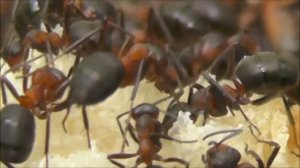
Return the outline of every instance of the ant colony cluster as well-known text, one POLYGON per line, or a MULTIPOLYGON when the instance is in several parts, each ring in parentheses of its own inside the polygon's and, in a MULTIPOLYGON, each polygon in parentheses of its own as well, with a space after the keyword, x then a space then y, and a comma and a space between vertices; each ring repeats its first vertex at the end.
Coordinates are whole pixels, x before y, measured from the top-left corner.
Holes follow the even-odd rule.
POLYGON ((251 1, 212 0, 190 1, 156 1, 62 0, 1 0, 1 21, 0 94, 1 144, 0 167, 156 167, 238 168, 298 167, 300 160, 300 105, 299 42, 299 1, 251 1))

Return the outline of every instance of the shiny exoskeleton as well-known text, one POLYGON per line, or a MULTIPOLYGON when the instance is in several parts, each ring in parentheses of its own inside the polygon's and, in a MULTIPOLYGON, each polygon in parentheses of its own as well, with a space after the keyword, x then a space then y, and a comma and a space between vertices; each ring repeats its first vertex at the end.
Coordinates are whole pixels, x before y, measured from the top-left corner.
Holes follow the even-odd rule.
POLYGON ((70 90, 68 94, 68 98, 63 102, 57 105, 52 109, 55 111, 59 111, 66 108, 69 109, 72 104, 78 104, 82 106, 82 110, 84 121, 85 128, 87 132, 88 140, 88 146, 90 147, 89 126, 86 111, 86 105, 93 105, 102 101, 103 101, 116 91, 124 77, 125 71, 124 67, 122 63, 116 56, 111 53, 103 52, 96 52, 83 59, 75 68, 72 76, 69 82, 67 81, 64 85, 70 85, 70 90))
MULTIPOLYGON (((225 131, 220 131, 212 133, 204 137, 203 140, 204 140, 209 137, 215 135, 222 133, 226 133, 231 132, 231 134, 225 137, 219 142, 212 141, 208 143, 210 144, 208 145, 215 145, 209 149, 206 153, 206 157, 202 154, 202 159, 205 164, 206 164, 206 168, 234 168, 232 167, 241 168, 255 168, 255 166, 250 163, 245 162, 239 164, 240 158, 241 160, 241 155, 239 151, 234 148, 227 145, 223 144, 224 141, 236 135, 241 133, 242 130, 229 130, 225 131)), ((250 150, 248 150, 248 145, 246 145, 246 153, 251 155, 256 159, 259 168, 269 168, 271 165, 280 149, 280 148, 279 144, 273 141, 266 141, 257 139, 258 141, 259 142, 268 144, 275 147, 274 148, 269 158, 267 163, 266 166, 265 166, 262 160, 254 151, 250 150)))
POLYGON ((31 111, 17 104, 9 104, 2 108, 0 112, 1 137, 0 141, 1 141, 1 156, 0 160, 5 164, 14 163, 20 163, 24 162, 28 158, 31 153, 33 146, 35 138, 35 124, 34 117, 31 112, 31 111))
MULTIPOLYGON (((144 163, 151 168, 153 160, 161 161, 166 162, 177 162, 184 165, 186 167, 190 166, 188 162, 182 159, 174 157, 164 159, 157 154, 162 147, 160 140, 162 138, 175 141, 181 143, 191 143, 197 141, 181 141, 173 138, 162 133, 162 126, 158 119, 159 113, 159 109, 155 105, 144 103, 134 107, 132 113, 132 117, 136 123, 135 127, 138 135, 136 137, 133 126, 129 123, 129 130, 130 134, 135 142, 139 144, 139 148, 137 152, 130 154, 124 153, 112 154, 108 155, 108 159, 114 164, 120 167, 126 167, 113 159, 124 159, 133 157, 138 156, 135 166, 136 167, 142 163, 144 163)), ((129 113, 126 112, 120 115, 129 113)), ((122 129, 121 127, 121 132, 123 132, 122 129)))
POLYGON ((9 89, 12 94, 19 102, 21 106, 29 110, 35 116, 41 119, 47 119, 46 126, 46 141, 45 145, 46 165, 48 167, 49 140, 50 132, 50 115, 52 111, 50 110, 49 105, 61 97, 63 92, 57 91, 61 86, 66 79, 65 75, 57 69, 53 68, 46 67, 44 68, 40 68, 34 71, 31 80, 31 86, 27 89, 27 84, 24 91, 24 95, 20 96, 14 86, 5 76, 1 76, 0 81, 3 96, 4 104, 6 104, 6 96, 4 88, 4 84, 9 89))
POLYGON ((155 40, 171 43, 175 44, 177 47, 182 48, 186 47, 196 42, 199 38, 205 34, 210 31, 215 30, 222 32, 226 34, 234 34, 238 30, 237 19, 236 17, 243 5, 243 2, 238 2, 233 5, 228 5, 222 1, 182 1, 174 3, 166 1, 166 2, 157 3, 153 8, 154 10, 149 12, 148 27, 147 34, 155 40))
MULTIPOLYGON (((290 124, 293 126, 294 135, 296 135, 295 131, 295 122, 291 113, 289 106, 288 101, 286 97, 287 96, 291 96, 291 100, 295 103, 295 99, 297 99, 298 94, 291 94, 291 91, 295 91, 299 90, 299 85, 298 85, 300 77, 299 72, 299 57, 294 55, 286 54, 282 54, 280 55, 274 52, 258 52, 250 56, 245 56, 237 65, 235 69, 234 83, 237 88, 239 94, 243 97, 248 96, 254 93, 262 95, 263 96, 250 102, 255 105, 260 105, 265 103, 271 100, 276 97, 282 97, 283 102, 285 107, 290 124)), ((218 83, 209 76, 207 71, 203 73, 205 79, 209 81, 210 84, 215 86, 223 93, 234 106, 238 106, 240 104, 239 100, 241 97, 234 98, 229 91, 225 91, 218 83)), ((230 87, 228 87, 231 89, 236 90, 230 87)))
MULTIPOLYGON (((167 108, 167 113, 163 121, 163 127, 166 134, 176 120, 177 115, 178 116, 179 111, 189 112, 191 113, 190 118, 195 123, 200 114, 204 115, 203 125, 205 125, 206 121, 209 116, 218 117, 224 116, 228 114, 228 109, 234 116, 233 110, 240 110, 242 114, 243 114, 245 118, 251 125, 255 127, 249 120, 244 113, 242 109, 234 104, 225 96, 223 94, 215 85, 211 85, 204 87, 199 84, 194 84, 190 89, 188 98, 187 102, 183 102, 172 104, 171 103, 168 109, 167 108), (196 89, 196 91, 193 90, 196 89)), ((229 93, 238 103, 242 105, 247 104, 250 102, 245 94, 242 90, 244 88, 240 88, 237 83, 238 88, 236 89, 231 88, 230 86, 225 84, 221 88, 225 91, 229 93)))

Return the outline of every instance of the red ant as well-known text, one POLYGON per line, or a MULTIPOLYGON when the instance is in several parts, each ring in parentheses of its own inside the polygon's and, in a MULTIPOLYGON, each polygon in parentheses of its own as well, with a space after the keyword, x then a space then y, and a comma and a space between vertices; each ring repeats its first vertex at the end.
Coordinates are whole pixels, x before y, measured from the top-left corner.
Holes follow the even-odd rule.
MULTIPOLYGON (((299 89, 299 68, 296 63, 299 62, 299 57, 292 55, 280 55, 276 53, 272 52, 258 52, 249 57, 243 57, 238 63, 236 68, 234 64, 233 72, 234 72, 233 80, 240 95, 250 95, 250 93, 254 93, 258 94, 263 95, 262 97, 248 102, 254 105, 259 105, 263 104, 276 97, 281 96, 285 107, 290 124, 292 125, 295 133, 295 123, 291 113, 285 91, 289 91, 289 89, 295 90, 299 89)), ((217 59, 211 66, 208 70, 203 73, 204 78, 212 85, 213 85, 229 100, 236 105, 240 104, 237 98, 233 97, 228 90, 224 90, 216 81, 209 76, 209 71, 216 66, 221 59, 217 59)), ((230 87, 228 87, 232 90, 237 90, 230 87)), ((224 55, 220 58, 226 58, 224 55)), ((294 98, 298 96, 295 94, 294 98)))
MULTIPOLYGON (((48 32, 41 31, 38 27, 40 24, 38 26, 34 24, 27 20, 20 20, 20 17, 24 17, 20 13, 24 12, 27 18, 31 11, 28 11, 27 6, 30 5, 37 7, 36 8, 32 7, 40 13, 39 8, 34 5, 39 2, 35 1, 31 2, 27 1, 23 1, 18 3, 20 1, 15 1, 16 5, 16 10, 12 12, 12 20, 15 20, 14 24, 16 25, 16 29, 12 29, 8 36, 4 46, 1 50, 4 60, 12 67, 18 65, 27 60, 29 51, 29 48, 33 48, 38 50, 41 52, 47 52, 46 57, 47 61, 51 60, 52 52, 57 55, 58 53, 58 49, 62 48, 64 44, 63 40, 61 39, 59 35, 51 31, 51 29, 45 21, 45 24, 48 32), (18 31, 17 27, 22 27, 22 32, 18 31)), ((47 0, 44 7, 43 12, 41 15, 42 18, 39 18, 39 24, 44 16, 48 6, 49 0, 47 0)), ((24 66, 23 71, 24 74, 28 73, 28 67, 24 66)))
POLYGON ((195 123, 201 111, 204 115, 204 119, 203 124, 204 126, 209 115, 214 117, 218 117, 223 116, 227 114, 229 109, 234 116, 233 110, 240 110, 240 111, 247 122, 259 132, 260 132, 258 128, 251 122, 242 109, 239 105, 244 105, 250 103, 250 100, 245 96, 245 92, 241 86, 236 83, 237 89, 233 89, 228 85, 222 85, 222 89, 226 91, 236 100, 238 104, 234 103, 227 98, 216 86, 212 85, 205 87, 199 84, 194 84, 190 89, 188 97, 187 103, 181 102, 174 104, 170 104, 167 110, 167 113, 162 123, 164 126, 164 133, 168 134, 167 133, 172 126, 176 119, 172 116, 178 116, 179 111, 188 111, 192 113, 190 117, 195 123), (197 89, 196 93, 193 89, 197 89))
MULTIPOLYGON (((214 168, 229 167, 248 168, 252 168, 256 167, 249 163, 242 163, 238 164, 241 158, 241 153, 240 155, 239 151, 232 147, 223 144, 224 141, 229 139, 241 133, 243 129, 236 129, 238 130, 234 130, 218 131, 207 135, 202 139, 204 140, 211 136, 223 133, 231 133, 218 142, 212 141, 207 144, 211 145, 215 145, 209 149, 206 154, 206 158, 203 154, 202 159, 205 164, 206 164, 206 168, 214 168)), ((269 158, 266 167, 264 164, 261 158, 254 151, 250 150, 248 150, 248 145, 246 144, 245 150, 247 154, 249 154, 253 156, 256 160, 258 164, 259 168, 269 168, 274 160, 280 149, 280 148, 279 144, 273 141, 266 141, 258 139, 255 135, 255 137, 259 143, 260 142, 268 144, 275 147, 274 148, 269 158)))
MULTIPOLYGON (((157 154, 160 150, 162 148, 162 144, 160 142, 160 138, 163 138, 169 140, 175 141, 181 143, 192 143, 197 141, 183 141, 175 139, 162 133, 162 126, 158 119, 159 114, 159 110, 154 104, 143 103, 134 108, 133 107, 132 116, 136 123, 136 128, 138 136, 136 136, 133 130, 133 127, 130 123, 128 128, 131 136, 135 142, 139 144, 139 148, 137 152, 131 154, 123 153, 111 154, 106 157, 114 164, 120 167, 126 167, 113 159, 125 159, 133 157, 138 156, 135 166, 136 168, 139 164, 144 163, 149 167, 153 166, 152 165, 152 161, 154 160, 166 162, 177 162, 181 164, 185 165, 185 167, 189 167, 189 163, 182 159, 174 157, 164 159, 157 154)), ((121 115, 123 116, 130 112, 126 112, 121 115)), ((120 131, 123 132, 122 126, 120 131)))
MULTIPOLYGON (((69 109, 70 106, 75 103, 82 105, 82 110, 84 121, 85 128, 87 132, 88 142, 89 148, 90 146, 89 128, 88 121, 85 106, 97 103, 104 100, 109 96, 120 86, 125 86, 129 84, 134 84, 135 87, 132 93, 131 100, 133 102, 135 96, 138 88, 138 84, 142 77, 145 72, 142 72, 145 70, 144 65, 148 66, 147 65, 150 60, 157 59, 149 49, 147 45, 142 45, 136 44, 135 46, 131 47, 128 53, 124 56, 120 54, 121 58, 119 59, 113 54, 109 52, 99 52, 92 50, 91 53, 80 62, 78 60, 78 66, 77 64, 71 79, 62 85, 66 86, 69 84, 71 88, 69 94, 68 98, 63 102, 54 107, 54 110, 57 111, 61 110, 65 108, 69 109), (100 76, 99 78, 96 76, 100 76)), ((116 25, 108 21, 106 23, 110 25, 115 26, 116 25)), ((64 123, 68 115, 69 110, 63 122, 64 123)), ((117 26, 115 27, 124 31, 123 29, 117 26)), ((94 32, 101 29, 104 27, 101 27, 94 32)), ((74 9, 81 13, 75 7, 74 9)), ((68 8, 71 10, 72 8, 68 8)))
POLYGON ((49 109, 48 105, 52 103, 58 99, 62 96, 63 92, 57 92, 57 90, 63 83, 66 79, 65 75, 59 70, 54 68, 44 67, 34 71, 31 78, 31 86, 25 89, 23 96, 20 96, 16 90, 13 85, 5 76, 1 76, 0 81, 2 92, 4 104, 6 104, 6 95, 4 87, 5 84, 14 97, 19 101, 20 105, 28 109, 30 109, 33 114, 40 119, 47 119, 46 128, 46 141, 45 145, 46 165, 48 167, 49 140, 50 136, 50 115, 52 111, 49 109))
MULTIPOLYGON (((197 79, 200 72, 208 68, 208 65, 212 63, 214 59, 219 59, 218 63, 215 63, 214 68, 210 70, 215 74, 217 79, 227 78, 232 77, 234 66, 224 64, 229 60, 224 59, 222 55, 231 54, 230 50, 232 45, 234 48, 234 57, 229 61, 236 62, 242 59, 242 55, 258 50, 258 46, 253 38, 247 34, 244 33, 236 35, 225 41, 223 35, 219 33, 210 33, 205 35, 199 43, 195 45, 195 53, 190 53, 189 49, 188 49, 178 56, 184 66, 187 70, 189 76, 195 80, 197 79), (235 45, 234 42, 238 42, 235 45), (191 64, 193 66, 187 66, 191 64)), ((176 120, 167 114, 173 114, 177 116, 180 110, 189 111, 192 113, 190 117, 195 122, 202 111, 204 114, 204 119, 203 126, 205 124, 209 114, 215 117, 227 115, 229 109, 232 114, 234 115, 232 110, 240 110, 245 119, 255 128, 259 131, 259 129, 253 124, 251 122, 245 114, 240 106, 250 103, 249 96, 250 96, 238 82, 234 81, 238 89, 234 89, 227 85, 220 87, 228 92, 237 102, 233 103, 228 97, 224 96, 222 92, 213 84, 207 87, 203 87, 202 85, 196 83, 191 86, 187 102, 179 102, 176 104, 170 103, 165 117, 163 121, 164 128, 167 128, 164 130, 165 134, 175 121, 176 120), (196 93, 193 89, 197 89, 196 93)))

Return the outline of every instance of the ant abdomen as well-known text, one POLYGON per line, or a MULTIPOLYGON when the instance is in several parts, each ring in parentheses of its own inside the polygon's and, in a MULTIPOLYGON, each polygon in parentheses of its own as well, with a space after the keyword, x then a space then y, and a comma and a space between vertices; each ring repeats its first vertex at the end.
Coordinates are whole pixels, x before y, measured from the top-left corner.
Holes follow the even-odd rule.
POLYGON ((125 72, 124 68, 121 62, 117 57, 110 53, 101 52, 97 52, 84 59, 81 63, 77 65, 74 71, 73 76, 70 82, 70 89, 71 101, 83 105, 89 105, 97 103, 105 99, 110 95, 116 90, 123 79, 125 72))
POLYGON ((246 88, 255 93, 265 95, 274 92, 274 90, 283 90, 297 83, 298 75, 297 68, 291 61, 284 57, 276 54, 272 52, 259 52, 254 55, 250 57, 246 57, 239 62, 237 66, 236 73, 237 78, 246 86, 246 88))
POLYGON ((17 104, 10 104, 1 109, 0 115, 1 123, 1 161, 15 163, 20 163, 26 160, 29 156, 32 150, 33 145, 35 137, 35 123, 34 118, 31 112, 27 109, 17 104))

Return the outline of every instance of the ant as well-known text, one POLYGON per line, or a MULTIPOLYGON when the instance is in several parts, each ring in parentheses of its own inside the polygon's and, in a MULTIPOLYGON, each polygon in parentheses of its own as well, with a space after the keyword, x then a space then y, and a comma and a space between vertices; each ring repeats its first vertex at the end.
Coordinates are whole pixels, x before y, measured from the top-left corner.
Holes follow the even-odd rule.
MULTIPOLYGON (((1 50, 4 59, 9 65, 11 67, 15 66, 23 62, 28 59, 29 48, 34 48, 41 52, 46 53, 46 61, 49 62, 52 58, 52 53, 57 55, 59 49, 63 47, 64 43, 63 39, 56 33, 52 31, 48 24, 44 22, 48 32, 41 31, 38 27, 42 24, 35 25, 28 21, 23 23, 18 17, 24 17, 19 13, 24 13, 29 12, 27 8, 29 4, 37 11, 35 12, 41 13, 37 1, 31 1, 33 2, 25 1, 23 2, 15 1, 16 5, 16 10, 12 12, 12 20, 15 20, 14 23, 16 26, 16 28, 9 31, 4 47, 1 50), (21 24, 22 29, 22 33, 19 32, 17 28, 21 24)), ((41 21, 45 15, 49 1, 50 0, 46 0, 43 12, 39 18, 39 21, 41 21)), ((28 67, 23 66, 23 72, 24 74, 28 73, 28 67)), ((29 15, 31 13, 26 13, 29 15)))
POLYGON ((29 109, 25 108, 18 104, 10 104, 3 107, 0 111, 0 119, 1 137, 0 141, 1 141, 1 155, 0 161, 4 163, 8 168, 14 168, 10 163, 20 163, 26 161, 29 156, 32 150, 35 137, 35 121, 33 115, 29 109))
MULTIPOLYGON (((81 1, 76 1, 71 3, 67 5, 66 9, 64 21, 64 36, 68 42, 73 42, 82 37, 85 33, 90 31, 97 27, 103 27, 99 33, 89 38, 88 42, 79 49, 88 52, 84 55, 92 54, 88 51, 94 51, 99 48, 102 51, 112 51, 112 46, 114 42, 112 40, 113 30, 111 26, 124 32, 126 32, 119 25, 122 21, 123 14, 121 10, 116 10, 114 6, 108 1, 79 0, 81 1)), ((82 56, 85 54, 77 54, 82 56)))
MULTIPOLYGON (((299 82, 299 68, 297 64, 298 60, 297 56, 291 55, 280 55, 274 52, 257 52, 251 56, 246 56, 242 58, 234 69, 234 75, 233 80, 236 87, 240 95, 249 95, 252 93, 263 95, 263 96, 257 99, 248 101, 254 105, 260 105, 265 103, 276 97, 280 96, 282 98, 287 114, 289 121, 295 132, 295 122, 292 116, 286 96, 286 92, 290 89, 298 90, 300 85, 296 86, 299 82)), ((216 60, 209 69, 203 73, 204 78, 212 85, 213 85, 226 97, 234 104, 236 105, 240 104, 237 98, 235 98, 230 94, 228 90, 224 90, 216 81, 209 76, 209 70, 213 68, 213 66, 217 64, 218 60, 216 60)), ((237 90, 230 87, 228 87, 232 90, 237 90)))
POLYGON ((153 13, 150 10, 148 20, 149 28, 146 33, 154 40, 173 45, 181 49, 194 44, 196 42, 205 34, 210 31, 218 31, 228 35, 234 34, 238 28, 237 21, 237 17, 241 10, 244 4, 243 2, 238 2, 232 5, 229 5, 222 1, 189 1, 185 2, 181 1, 177 1, 174 3, 167 2, 153 3, 152 6, 153 13))
MULTIPOLYGON (((222 55, 231 54, 229 46, 234 46, 234 57, 230 61, 238 62, 242 57, 245 54, 251 53, 260 49, 251 35, 244 33, 235 35, 226 41, 221 33, 215 32, 206 34, 198 44, 191 48, 188 48, 179 55, 179 59, 187 70, 189 77, 195 79, 189 81, 195 81, 200 73, 208 68, 208 65, 212 63, 214 59, 218 59, 220 61, 215 64, 211 71, 216 75, 217 80, 224 78, 228 78, 232 76, 234 66, 225 64, 228 60, 224 59, 222 55), (192 64, 192 66, 188 65, 192 64)), ((164 130, 165 134, 169 130, 176 119, 168 115, 173 114, 174 116, 178 116, 179 111, 190 111, 191 115, 190 118, 195 122, 202 111, 204 114, 203 126, 205 124, 209 114, 215 117, 223 116, 227 114, 229 109, 234 116, 233 110, 240 110, 246 121, 256 128, 247 117, 242 109, 239 105, 244 105, 250 103, 249 97, 250 95, 245 92, 238 82, 234 81, 238 89, 234 89, 227 85, 222 86, 221 88, 229 92, 229 94, 237 100, 238 104, 234 103, 229 99, 213 84, 207 87, 205 87, 197 83, 191 84, 187 102, 179 102, 174 105, 172 101, 168 107, 167 114, 163 120, 164 130), (197 89, 196 93, 193 89, 197 89)))
MULTIPOLYGON (((65 75, 59 70, 55 68, 46 67, 40 68, 35 70, 32 74, 31 81, 31 85, 29 88, 25 88, 23 96, 20 96, 13 85, 5 76, 1 76, 0 80, 1 88, 2 88, 3 102, 5 105, 7 102, 6 93, 4 88, 4 84, 6 86, 15 98, 19 101, 20 105, 30 110, 32 114, 40 119, 47 119, 46 126, 46 140, 45 144, 46 166, 48 167, 49 140, 50 136, 50 115, 52 111, 49 109, 48 105, 62 97, 63 92, 57 90, 63 83, 66 79, 65 75)), ((27 76, 23 77, 27 79, 27 76)))
MULTIPOLYGON (((214 132, 205 136, 203 139, 204 140, 211 136, 223 133, 231 133, 218 142, 212 141, 207 144, 210 145, 215 145, 209 149, 208 150, 206 154, 206 158, 203 154, 202 159, 204 163, 205 163, 207 168, 214 168, 229 167, 248 168, 252 168, 256 167, 249 163, 242 163, 238 164, 241 158, 241 155, 239 151, 232 147, 223 144, 224 141, 229 139, 241 133, 243 129, 239 129, 235 130, 230 130, 220 131, 214 132)), ((274 148, 269 158, 267 163, 266 166, 265 166, 262 160, 258 155, 258 154, 251 150, 248 150, 248 146, 246 143, 245 152, 248 154, 252 155, 256 160, 258 164, 259 168, 269 168, 274 160, 280 149, 280 145, 277 143, 273 141, 267 141, 261 140, 254 136, 257 140, 259 142, 268 144, 275 147, 274 148)))
POLYGON ((201 111, 204 115, 203 125, 205 125, 207 119, 209 115, 216 117, 224 116, 228 113, 228 109, 234 116, 233 110, 239 110, 242 114, 246 121, 250 123, 250 125, 260 132, 258 128, 251 122, 242 109, 239 105, 249 104, 250 102, 248 98, 245 94, 242 87, 236 83, 237 89, 233 89, 228 85, 223 85, 222 88, 223 90, 228 92, 238 103, 238 104, 233 103, 225 96, 223 94, 215 85, 209 85, 207 88, 199 84, 195 84, 190 87, 187 103, 183 102, 179 102, 174 104, 170 104, 167 110, 167 113, 164 118, 162 123, 164 126, 164 131, 167 135, 168 130, 172 127, 172 125, 177 119, 172 117, 174 116, 178 117, 179 111, 187 111, 191 112, 190 119, 195 123, 201 111), (196 93, 193 89, 197 89, 196 93))
MULTIPOLYGON (((149 49, 147 45, 141 44, 136 44, 125 54, 120 54, 121 58, 116 57, 112 52, 96 51, 92 50, 89 55, 84 58, 81 62, 78 61, 71 79, 65 82, 64 86, 70 85, 70 90, 68 98, 63 102, 54 107, 54 111, 58 111, 67 108, 68 110, 73 103, 82 105, 82 113, 83 115, 85 128, 87 132, 88 144, 90 148, 90 141, 88 121, 85 106, 95 104, 106 99, 109 96, 120 86, 122 87, 133 84, 135 87, 132 93, 131 99, 132 103, 137 91, 138 85, 143 75, 148 63, 152 60, 158 60, 149 49), (89 81, 87 86, 86 81, 89 81)), ((106 22, 114 27, 116 25, 108 21, 106 22)), ((63 122, 64 123, 69 113, 69 109, 63 122)), ((68 8, 71 10, 77 8, 68 8)), ((117 25, 116 28, 120 28, 117 25)), ((102 28, 101 26, 98 30, 102 28)), ((81 12, 77 10, 77 12, 81 12)))
MULTIPOLYGON (((132 113, 132 118, 135 120, 136 124, 135 126, 137 131, 138 136, 136 136, 133 130, 133 127, 130 123, 128 129, 134 141, 139 144, 139 148, 137 152, 131 154, 123 153, 111 154, 107 156, 110 161, 117 166, 122 167, 126 167, 113 159, 125 159, 133 157, 138 156, 135 166, 136 168, 139 164, 144 163, 149 167, 153 166, 152 165, 152 161, 154 160, 166 162, 177 162, 181 164, 185 165, 185 167, 189 167, 189 163, 182 159, 174 157, 164 159, 157 154, 160 150, 162 148, 162 144, 160 142, 160 138, 163 138, 169 140, 175 141, 181 143, 192 143, 197 141, 183 141, 175 139, 162 133, 162 126, 158 119, 159 113, 159 109, 155 105, 147 103, 143 103, 133 108, 132 113)), ((121 115, 123 116, 130 112, 126 112, 121 115)), ((121 128, 121 132, 123 132, 122 126, 121 128)))

